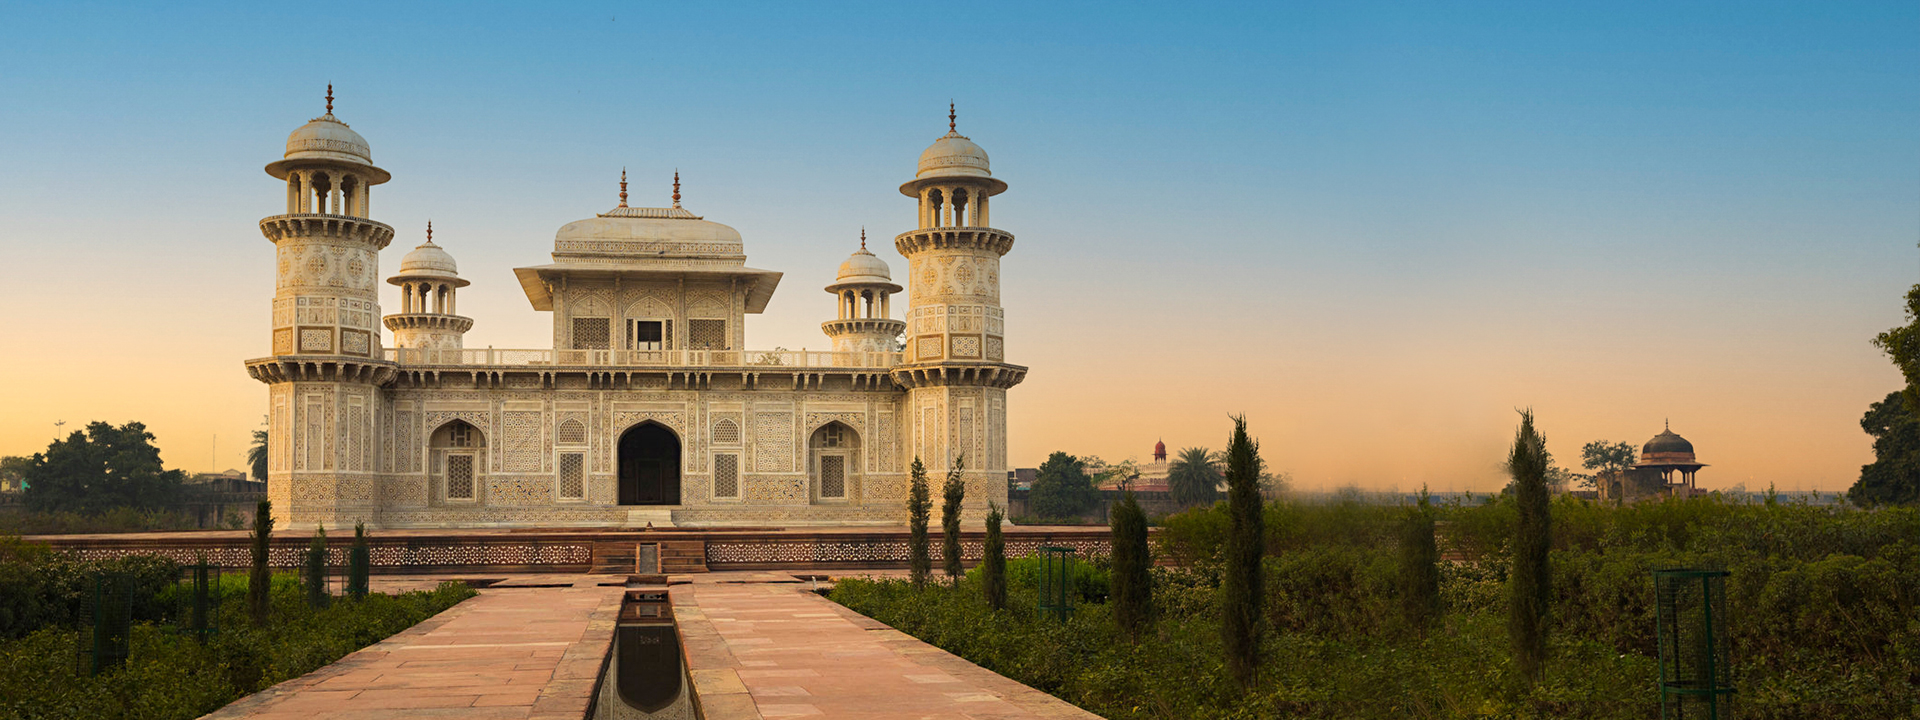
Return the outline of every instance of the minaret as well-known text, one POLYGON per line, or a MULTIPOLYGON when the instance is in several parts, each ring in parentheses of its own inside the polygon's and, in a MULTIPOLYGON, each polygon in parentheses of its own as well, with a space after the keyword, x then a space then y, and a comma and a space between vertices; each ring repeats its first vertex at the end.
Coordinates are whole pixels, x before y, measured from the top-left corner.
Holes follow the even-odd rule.
POLYGON ((1006 507, 1006 390, 1022 380, 1027 368, 1004 363, 1004 317, 999 302, 1000 259, 1014 245, 1011 233, 989 227, 989 198, 1006 190, 1006 183, 991 176, 987 152, 958 133, 951 105, 949 131, 921 154, 915 179, 900 186, 901 193, 919 200, 918 229, 896 236, 896 249, 907 259, 910 301, 906 319, 908 336, 901 363, 891 374, 896 382, 909 389, 907 409, 913 428, 909 444, 934 478, 941 477, 956 457, 964 460, 968 490, 966 508, 971 516, 985 511, 988 500, 1006 507))
POLYGON ((372 164, 367 142, 332 114, 332 86, 328 87, 326 113, 290 133, 283 158, 265 166, 267 174, 286 182, 286 213, 261 219, 261 232, 276 245, 276 290, 272 313, 272 357, 248 361, 249 374, 270 386, 268 498, 282 527, 347 526, 358 520, 374 520, 376 446, 371 432, 380 404, 379 385, 391 379, 395 368, 384 359, 378 324, 378 252, 390 243, 394 230, 369 218, 370 187, 390 180, 390 174, 372 164))
POLYGON ((407 350, 425 350, 418 362, 427 362, 432 350, 457 350, 463 347, 463 335, 472 325, 472 318, 456 315, 456 289, 469 285, 469 281, 459 277, 453 257, 433 242, 432 224, 428 222, 425 242, 403 257, 398 273, 386 281, 401 288, 401 306, 398 313, 384 317, 384 325, 394 332, 394 345, 402 350, 402 362, 416 362, 415 358, 408 356, 407 350))
MULTIPOLYGON (((892 283, 888 264, 867 250, 865 230, 861 229, 861 248, 841 264, 835 282, 824 289, 837 297, 837 319, 822 324, 823 332, 833 340, 833 351, 843 353, 892 353, 898 350, 897 341, 906 323, 890 318, 890 296, 901 291, 901 286, 892 283)), ((879 362, 860 362, 867 358, 847 357, 847 364, 862 367, 875 367, 879 362)))

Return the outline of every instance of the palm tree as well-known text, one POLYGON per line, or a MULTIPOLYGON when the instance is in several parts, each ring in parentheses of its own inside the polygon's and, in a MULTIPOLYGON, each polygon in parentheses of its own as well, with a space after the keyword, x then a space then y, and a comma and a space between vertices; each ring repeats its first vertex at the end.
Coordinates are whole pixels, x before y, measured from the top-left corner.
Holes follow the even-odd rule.
POLYGON ((247 460, 251 467, 251 473, 256 480, 262 481, 266 479, 268 468, 268 432, 264 430, 256 430, 252 432, 253 442, 247 452, 247 460))
POLYGON ((1215 502, 1219 496, 1218 486, 1222 478, 1220 464, 1213 453, 1204 448, 1195 447, 1181 450, 1169 467, 1168 483, 1170 495, 1177 504, 1184 507, 1215 502))

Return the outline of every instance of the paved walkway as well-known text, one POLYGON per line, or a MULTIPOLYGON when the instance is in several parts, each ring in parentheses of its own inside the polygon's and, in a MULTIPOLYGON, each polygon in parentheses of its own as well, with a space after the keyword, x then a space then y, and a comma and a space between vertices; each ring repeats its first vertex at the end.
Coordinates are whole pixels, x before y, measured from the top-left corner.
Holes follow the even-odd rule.
MULTIPOLYGON (((316 671, 242 699, 206 717, 215 720, 254 719, 383 720, 393 718, 437 717, 578 720, 583 717, 608 647, 623 587, 599 587, 596 583, 621 580, 619 576, 513 577, 512 584, 564 584, 570 587, 519 588, 495 586, 425 622, 316 671)), ((438 579, 376 578, 376 591, 436 585, 438 579)))
POLYGON ((793 718, 971 720, 1031 718, 1099 719, 1095 715, 954 656, 809 592, 809 584, 771 573, 716 573, 691 577, 694 583, 670 588, 696 691, 706 720, 735 720, 793 718))
MULTIPOLYGON (((921 642, 810 592, 811 584, 780 572, 724 572, 675 577, 670 592, 704 720, 775 720, 798 717, 935 720, 1099 719, 1091 714, 921 642)), ((494 575, 501 580, 447 612, 321 669, 246 697, 206 717, 213 720, 265 719, 370 720, 429 717, 492 719, 582 720, 609 646, 623 587, 599 585, 625 580, 617 575, 494 575)), ((375 576, 376 592, 432 588, 442 578, 375 576)))

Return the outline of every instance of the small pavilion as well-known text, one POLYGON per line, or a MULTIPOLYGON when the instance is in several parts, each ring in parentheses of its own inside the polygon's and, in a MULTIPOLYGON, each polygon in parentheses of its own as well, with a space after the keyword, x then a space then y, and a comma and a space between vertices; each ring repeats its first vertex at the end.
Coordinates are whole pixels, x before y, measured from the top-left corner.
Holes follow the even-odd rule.
POLYGON ((1698 463, 1692 443, 1670 430, 1670 422, 1666 428, 1643 445, 1640 461, 1631 467, 1634 472, 1656 474, 1671 495, 1689 497, 1699 493, 1695 485, 1695 473, 1706 464, 1698 463))

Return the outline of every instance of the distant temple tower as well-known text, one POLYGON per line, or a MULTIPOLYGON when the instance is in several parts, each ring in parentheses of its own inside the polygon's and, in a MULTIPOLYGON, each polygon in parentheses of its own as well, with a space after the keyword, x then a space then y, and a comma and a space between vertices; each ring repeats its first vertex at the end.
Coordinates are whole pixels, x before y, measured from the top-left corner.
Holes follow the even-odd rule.
POLYGON ((450 254, 432 241, 432 225, 428 223, 427 241, 403 257, 398 274, 388 279, 389 283, 401 288, 401 312, 384 317, 384 326, 393 331, 395 347, 413 349, 460 349, 463 345, 463 335, 472 325, 472 318, 456 315, 456 291, 470 282, 458 276, 456 263, 450 254))
POLYGON ((384 360, 378 324, 378 254, 395 236, 392 227, 369 219, 370 187, 390 180, 390 174, 372 164, 368 142, 332 114, 332 88, 328 88, 326 113, 290 133, 283 158, 264 167, 268 174, 287 183, 286 213, 260 220, 261 232, 276 245, 276 291, 272 312, 272 357, 249 362, 249 374, 270 385, 268 494, 276 520, 286 524, 343 526, 374 515, 376 497, 373 422, 381 399, 377 387, 393 378, 394 366, 384 360))
POLYGON ((951 106, 949 132, 921 153, 915 178, 899 187, 903 194, 918 200, 918 229, 896 236, 896 248, 908 261, 910 308, 906 315, 907 339, 901 366, 891 372, 895 382, 909 389, 907 408, 914 432, 907 443, 936 478, 958 458, 965 460, 968 512, 984 512, 988 501, 1006 505, 1006 390, 1022 380, 1027 368, 1004 363, 1004 314, 999 302, 1000 258, 1013 247, 1013 234, 990 227, 990 198, 1006 190, 1008 184, 991 176, 987 152, 957 131, 951 106))
POLYGON ((837 297, 837 319, 822 324, 823 332, 833 340, 833 350, 837 352, 897 352, 896 343, 906 324, 890 318, 890 296, 901 291, 901 286, 892 283, 888 264, 867 250, 864 229, 860 249, 841 265, 835 282, 824 289, 837 297))

